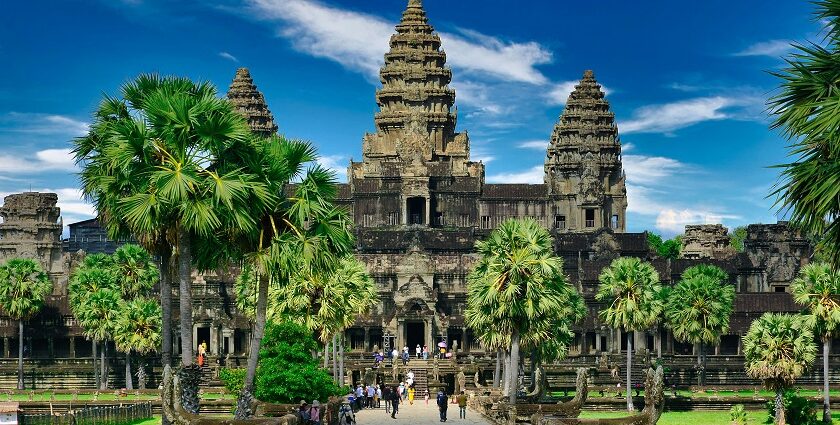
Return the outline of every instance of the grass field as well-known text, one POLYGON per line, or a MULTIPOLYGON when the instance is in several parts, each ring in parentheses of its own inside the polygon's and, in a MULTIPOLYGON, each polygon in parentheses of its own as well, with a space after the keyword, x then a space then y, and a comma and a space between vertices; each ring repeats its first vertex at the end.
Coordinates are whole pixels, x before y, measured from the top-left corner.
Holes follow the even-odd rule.
MULTIPOLYGON (((728 425, 731 423, 728 411, 695 411, 693 412, 664 412, 657 425, 728 425)), ((622 417, 628 415, 624 412, 582 412, 580 418, 609 418, 622 417)), ((768 416, 766 412, 762 411, 748 411, 748 424, 755 425, 766 423, 768 416)), ((840 425, 840 413, 833 413, 834 424, 840 425)))
MULTIPOLYGON (((141 394, 137 396, 130 392, 125 396, 115 396, 113 391, 100 393, 97 399, 99 401, 138 401, 155 400, 161 397, 157 394, 141 394)), ((201 396, 202 400, 236 399, 232 395, 217 393, 208 393, 201 396)), ((34 393, 31 401, 51 401, 51 393, 34 393)), ((75 400, 80 401, 92 401, 94 397, 93 393, 82 393, 80 392, 75 400)), ((73 400, 73 394, 55 394, 53 400, 58 401, 69 401, 73 400)), ((14 401, 29 401, 29 394, 21 393, 17 394, 13 394, 11 400, 14 401)), ((0 401, 6 401, 8 397, 0 392, 0 401)))
MULTIPOLYGON (((712 397, 717 396, 721 397, 730 396, 738 396, 751 398, 756 395, 754 390, 737 390, 739 391, 730 390, 714 391, 710 390, 695 392, 683 390, 679 390, 675 393, 681 397, 712 397)), ((798 394, 804 397, 812 397, 823 396, 818 390, 804 390, 799 390, 798 394)), ((758 396, 770 398, 774 397, 774 392, 762 389, 758 391, 758 396)), ((567 395, 562 392, 555 392, 551 394, 558 397, 565 396, 570 397, 574 395, 574 391, 570 391, 567 395)), ((589 390, 589 398, 597 397, 601 397, 597 391, 589 390)), ((604 397, 616 397, 616 392, 614 391, 604 393, 604 397)), ((829 393, 832 396, 840 396, 840 390, 830 390, 829 393)), ((671 396, 674 392, 665 390, 666 396, 671 396)), ((644 391, 640 391, 639 394, 644 396, 644 391)), ((621 392, 622 398, 624 394, 623 388, 621 392)))

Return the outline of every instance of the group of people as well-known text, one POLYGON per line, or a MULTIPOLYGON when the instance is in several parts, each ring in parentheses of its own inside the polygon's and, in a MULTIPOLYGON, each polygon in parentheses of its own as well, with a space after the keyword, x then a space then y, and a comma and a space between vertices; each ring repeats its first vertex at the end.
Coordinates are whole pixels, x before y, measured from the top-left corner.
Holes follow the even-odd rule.
POLYGON ((320 403, 317 399, 312 401, 311 405, 304 400, 301 400, 299 405, 298 412, 304 425, 321 425, 321 420, 320 403))
MULTIPOLYGON (((440 414, 440 422, 447 422, 448 401, 448 397, 445 392, 441 389, 438 393, 436 401, 440 414)), ((465 419, 466 415, 467 397, 464 391, 463 391, 454 398, 459 407, 459 419, 465 419)))
MULTIPOLYGON (((395 347, 389 354, 391 360, 393 361, 402 360, 404 366, 407 365, 411 358, 410 350, 407 345, 403 347, 402 351, 395 347)), ((413 351, 416 359, 428 360, 433 354, 429 350, 428 346, 417 344, 413 351)), ((378 368, 385 359, 385 354, 381 351, 376 351, 373 353, 374 363, 374 368, 378 368)), ((445 341, 438 344, 439 347, 438 358, 449 358, 452 354, 447 352, 447 347, 445 341)))
POLYGON ((348 396, 348 401, 355 411, 356 412, 364 408, 378 408, 384 395, 379 385, 364 385, 359 384, 348 396))
MULTIPOLYGON (((410 370, 406 376, 406 381, 402 382, 397 386, 363 385, 359 384, 347 397, 348 403, 354 413, 364 408, 379 408, 384 399, 386 415, 389 413, 394 420, 399 412, 399 404, 407 400, 410 405, 414 404, 415 397, 414 374, 410 370)), ((436 402, 439 410, 441 422, 446 422, 449 400, 447 394, 441 389, 437 393, 436 402)), ((459 418, 465 419, 466 415, 467 399, 466 392, 462 391, 454 398, 459 407, 459 418)), ((427 406, 429 401, 429 392, 425 389, 423 396, 427 406)), ((313 406, 316 406, 317 401, 313 401, 313 406)))

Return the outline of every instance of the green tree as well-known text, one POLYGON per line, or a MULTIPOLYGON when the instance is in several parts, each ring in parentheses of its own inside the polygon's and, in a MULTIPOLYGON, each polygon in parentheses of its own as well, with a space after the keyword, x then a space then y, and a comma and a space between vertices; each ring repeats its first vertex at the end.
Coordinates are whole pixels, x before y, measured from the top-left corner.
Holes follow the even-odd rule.
POLYGON ((194 250, 206 247, 214 234, 231 229, 254 230, 258 224, 252 212, 274 202, 276 195, 267 191, 262 178, 252 173, 251 161, 259 154, 244 117, 226 100, 218 97, 215 87, 208 83, 196 83, 184 78, 143 75, 121 87, 121 97, 106 96, 95 113, 89 134, 76 140, 74 151, 76 159, 83 167, 81 177, 83 194, 96 205, 100 219, 113 237, 130 234, 161 258, 161 297, 163 313, 163 344, 164 362, 171 351, 170 341, 171 289, 168 270, 171 257, 175 256, 177 266, 172 269, 179 283, 181 342, 181 363, 185 366, 193 365, 191 274, 194 265, 204 260, 194 256, 194 250))
POLYGON ((575 303, 570 303, 570 298, 574 291, 568 284, 562 268, 562 260, 553 254, 553 241, 549 233, 534 219, 508 220, 491 233, 487 239, 476 243, 479 260, 468 277, 467 324, 473 329, 481 329, 490 323, 500 332, 496 335, 501 343, 509 347, 510 359, 508 365, 507 394, 511 403, 516 403, 520 348, 523 341, 547 340, 549 336, 561 337, 560 333, 552 333, 558 326, 556 320, 571 324, 578 316, 569 311, 575 303))
MULTIPOLYGON (((126 389, 133 389, 130 357, 132 350, 142 355, 155 350, 143 345, 140 340, 131 335, 138 337, 144 332, 143 327, 148 326, 151 316, 142 316, 143 312, 148 315, 153 313, 148 303, 155 303, 147 299, 151 293, 153 286, 159 281, 159 271, 148 252, 140 246, 132 244, 126 244, 117 249, 112 256, 112 269, 124 301, 120 319, 130 316, 135 322, 133 328, 126 323, 115 322, 115 326, 122 324, 123 328, 114 328, 114 339, 117 349, 125 353, 126 389), (141 307, 148 308, 144 311, 141 307)), ((160 342, 160 334, 147 334, 142 337, 155 342, 160 342)), ((141 375, 145 375, 144 368, 141 375)), ((160 326, 160 321, 155 322, 160 326)))
MULTIPOLYGON (((118 350, 123 351, 126 355, 126 389, 133 389, 132 384, 130 364, 131 352, 137 353, 141 356, 155 351, 160 344, 161 308, 155 300, 143 298, 136 298, 125 302, 121 309, 121 313, 114 324, 114 341, 118 350)), ((145 389, 145 370, 142 357, 138 363, 138 385, 139 389, 145 389)))
POLYGON ((650 232, 646 232, 648 239, 648 246, 655 254, 663 258, 667 258, 674 259, 679 258, 682 248, 682 236, 677 236, 669 240, 663 240, 660 235, 650 232))
POLYGON ((823 344, 823 390, 824 394, 823 409, 823 422, 830 424, 831 418, 829 392, 829 356, 832 337, 840 330, 840 273, 832 270, 826 263, 811 263, 802 268, 798 277, 792 282, 791 291, 796 303, 807 308, 812 316, 816 319, 815 330, 820 337, 823 344))
POLYGON ((771 195, 777 197, 776 203, 794 226, 811 235, 819 236, 819 247, 826 254, 832 267, 836 270, 840 267, 840 173, 838 169, 840 158, 840 120, 835 106, 840 100, 837 82, 840 78, 840 2, 833 0, 819 0, 814 2, 817 7, 817 19, 825 23, 823 46, 815 43, 794 44, 795 51, 786 60, 789 67, 771 73, 780 80, 779 92, 769 100, 769 108, 774 117, 773 128, 781 129, 783 135, 790 140, 789 151, 791 162, 779 165, 781 176, 771 195))
POLYGON ((698 366, 700 370, 699 385, 705 385, 705 373, 706 365, 705 346, 718 344, 721 336, 728 331, 735 295, 734 287, 728 284, 728 274, 718 267, 710 265, 698 265, 686 269, 680 282, 669 292, 665 310, 668 326, 677 340, 698 345, 698 366))
MULTIPOLYGON (((86 334, 90 337, 92 330, 88 327, 97 325, 97 321, 87 322, 81 320, 82 315, 86 313, 86 304, 91 295, 102 289, 117 291, 117 281, 112 267, 113 259, 105 254, 91 254, 84 257, 81 263, 71 274, 68 286, 68 299, 71 310, 80 322, 86 334)), ((100 376, 99 369, 97 363, 99 339, 91 338, 92 343, 93 367, 95 387, 100 389, 102 380, 107 380, 107 376, 100 376)))
POLYGON ((737 252, 744 252, 744 241, 747 235, 747 230, 746 226, 738 226, 731 231, 730 238, 730 246, 737 252))
POLYGON ((76 317, 88 338, 102 344, 102 349, 100 353, 100 389, 106 389, 108 384, 107 347, 107 342, 113 337, 113 333, 116 322, 121 313, 123 300, 117 288, 101 288, 89 294, 79 306, 75 313, 76 317))
POLYGON ((812 320, 799 315, 766 313, 751 324, 748 332, 743 339, 746 372, 749 377, 762 380, 767 388, 775 391, 775 423, 781 425, 785 423, 783 393, 794 384, 795 380, 806 372, 815 360, 816 350, 812 328, 812 320))
POLYGON ((607 304, 600 312, 601 321, 615 329, 619 329, 627 333, 626 397, 628 411, 634 410, 631 392, 632 348, 633 332, 649 329, 652 325, 656 323, 664 308, 662 304, 661 289, 658 274, 651 264, 634 257, 627 257, 614 260, 609 267, 605 268, 599 277, 600 284, 596 296, 596 300, 607 304))
POLYGON ((0 267, 0 308, 11 318, 18 321, 18 389, 24 389, 23 370, 24 322, 39 312, 43 306, 46 297, 52 292, 53 286, 47 275, 34 260, 17 258, 9 260, 0 267))

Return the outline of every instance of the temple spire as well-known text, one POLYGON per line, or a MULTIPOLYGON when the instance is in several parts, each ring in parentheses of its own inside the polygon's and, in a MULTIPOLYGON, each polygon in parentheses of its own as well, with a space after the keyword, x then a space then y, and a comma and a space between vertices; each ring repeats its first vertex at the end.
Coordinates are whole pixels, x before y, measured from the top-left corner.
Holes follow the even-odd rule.
POLYGON ((241 114, 245 116, 252 131, 257 134, 266 137, 276 134, 278 130, 277 126, 274 122, 273 116, 266 103, 263 95, 257 88, 247 68, 239 68, 230 86, 227 96, 241 114))

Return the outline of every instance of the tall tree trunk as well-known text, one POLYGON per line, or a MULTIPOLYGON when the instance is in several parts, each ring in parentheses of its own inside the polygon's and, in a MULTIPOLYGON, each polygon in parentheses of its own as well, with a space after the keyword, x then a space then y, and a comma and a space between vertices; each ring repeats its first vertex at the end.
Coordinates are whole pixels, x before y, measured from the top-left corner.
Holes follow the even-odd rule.
POLYGON ((783 389, 777 389, 775 399, 775 425, 784 425, 786 424, 784 408, 783 399, 783 389))
POLYGON ((17 389, 22 390, 24 389, 23 366, 23 356, 24 334, 24 330, 23 319, 19 319, 18 358, 18 378, 17 389))
POLYGON ((161 352, 162 356, 161 358, 163 366, 172 364, 172 277, 170 260, 171 258, 171 253, 165 249, 161 256, 159 271, 160 271, 160 298, 162 314, 162 320, 161 335, 162 343, 161 352))
POLYGON ((251 339, 246 376, 243 385, 242 391, 239 396, 235 414, 235 419, 245 419, 253 416, 253 412, 250 406, 253 395, 254 384, 261 342, 265 332, 266 322, 267 297, 269 282, 268 275, 258 275, 258 293, 254 329, 251 339))
POLYGON ((824 336, 823 339, 823 389, 823 423, 830 425, 832 422, 830 406, 829 385, 829 365, 830 343, 831 340, 829 336, 824 336))
POLYGON ((340 386, 345 386, 344 379, 345 374, 344 367, 344 330, 342 330, 339 335, 339 378, 340 386))
POLYGON ((514 329, 511 338, 511 355, 510 364, 511 372, 510 374, 511 384, 509 396, 509 404, 516 405, 518 389, 519 367, 520 334, 518 329, 514 329))
POLYGON ((496 363, 493 379, 493 387, 498 389, 500 385, 502 356, 503 356, 502 349, 498 348, 496 354, 497 354, 496 363))
POLYGON ((107 367, 106 359, 107 341, 103 341, 103 346, 100 355, 101 355, 100 368, 100 389, 102 390, 107 389, 109 373, 107 367))
POLYGON ((146 374, 142 355, 138 364, 138 387, 141 391, 146 389, 146 374))
POLYGON ((99 370, 97 366, 98 349, 98 344, 96 339, 92 339, 93 366, 94 377, 95 383, 95 387, 97 390, 100 386, 100 377, 99 370))
POLYGON ((626 368, 626 398, 627 408, 630 412, 634 411, 634 407, 633 403, 631 390, 632 384, 632 349, 633 331, 627 330, 626 368))
POLYGON ((697 348, 697 385, 702 387, 703 383, 703 371, 702 367, 703 365, 702 360, 703 342, 699 342, 697 348))
POLYGON ((125 367, 126 389, 129 390, 133 390, 133 389, 130 360, 130 351, 132 350, 128 350, 125 354, 125 367))
POLYGON ((329 342, 324 342, 324 347, 323 364, 323 368, 326 369, 329 367, 329 362, 330 356, 329 352, 330 344, 329 342))
POLYGON ((338 375, 337 358, 338 354, 337 341, 337 334, 334 334, 332 338, 332 352, 333 350, 332 359, 332 366, 333 372, 334 382, 338 383, 338 375))
POLYGON ((178 263, 180 311, 181 351, 181 357, 182 365, 186 366, 194 364, 192 333, 193 333, 192 306, 191 281, 192 262, 191 247, 191 237, 186 229, 180 228, 178 231, 178 263))
POLYGON ((510 388, 510 375, 511 371, 509 350, 505 350, 503 368, 504 366, 503 375, 503 395, 508 397, 510 388))
POLYGON ((701 386, 705 386, 707 381, 706 378, 707 356, 707 348, 705 343, 701 342, 701 347, 700 345, 701 351, 701 386))

